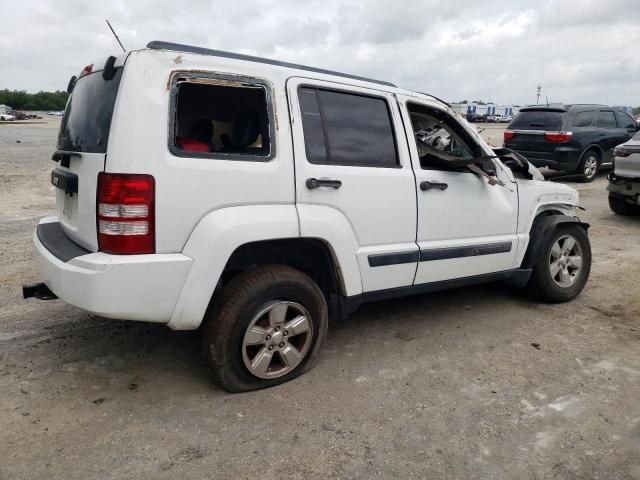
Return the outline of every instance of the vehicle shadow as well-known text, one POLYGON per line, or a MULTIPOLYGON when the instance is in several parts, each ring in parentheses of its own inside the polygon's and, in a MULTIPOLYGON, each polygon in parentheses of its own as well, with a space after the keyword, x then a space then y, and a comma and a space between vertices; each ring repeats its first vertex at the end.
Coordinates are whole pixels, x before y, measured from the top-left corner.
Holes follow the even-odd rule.
MULTIPOLYGON (((106 319, 82 314, 79 319, 71 323, 60 323, 41 332, 37 336, 26 338, 13 347, 16 368, 15 375, 37 378, 45 376, 54 384, 64 384, 72 380, 81 390, 95 389, 109 392, 143 388, 157 390, 160 396, 178 394, 186 388, 191 393, 224 393, 211 382, 201 354, 199 331, 172 331, 164 325, 106 319)), ((428 335, 435 329, 457 335, 465 323, 473 323, 479 314, 490 315, 498 302, 504 309, 504 302, 526 305, 527 301, 502 284, 488 284, 377 302, 363 305, 345 321, 331 320, 324 351, 329 351, 333 362, 349 362, 348 348, 361 331, 366 330, 371 349, 383 349, 392 330, 395 341, 401 342, 428 335)), ((329 375, 321 369, 331 367, 321 361, 317 368, 321 375, 329 375)), ((74 308, 65 306, 65 310, 74 308)))

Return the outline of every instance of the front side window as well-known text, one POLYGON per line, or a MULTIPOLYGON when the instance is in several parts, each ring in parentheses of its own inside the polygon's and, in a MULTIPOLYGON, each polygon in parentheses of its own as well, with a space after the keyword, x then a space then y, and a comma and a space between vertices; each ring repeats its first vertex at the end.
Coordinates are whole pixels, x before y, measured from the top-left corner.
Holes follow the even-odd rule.
POLYGON ((421 168, 426 169, 451 170, 464 170, 464 167, 457 165, 463 165, 482 154, 479 147, 461 125, 445 112, 428 107, 415 104, 408 104, 407 106, 410 116, 421 168))
POLYGON ((636 125, 635 121, 628 115, 624 112, 616 111, 615 114, 617 121, 619 127, 627 129, 635 129, 636 125))
POLYGON ((273 154, 270 114, 268 106, 268 90, 266 85, 259 83, 232 81, 223 78, 191 76, 186 76, 174 79, 173 108, 174 119, 169 148, 176 156, 207 157, 225 159, 268 160, 273 154))
POLYGON ((575 117, 573 121, 573 127, 587 127, 592 125, 593 120, 595 116, 595 110, 591 111, 585 111, 576 113, 575 117))
POLYGON ((613 111, 600 111, 598 115, 597 125, 601 128, 617 128, 615 117, 613 111))
POLYGON ((313 163, 352 166, 395 167, 399 165, 392 121, 387 102, 383 98, 309 87, 299 87, 298 94, 301 110, 306 152, 308 161, 313 163))

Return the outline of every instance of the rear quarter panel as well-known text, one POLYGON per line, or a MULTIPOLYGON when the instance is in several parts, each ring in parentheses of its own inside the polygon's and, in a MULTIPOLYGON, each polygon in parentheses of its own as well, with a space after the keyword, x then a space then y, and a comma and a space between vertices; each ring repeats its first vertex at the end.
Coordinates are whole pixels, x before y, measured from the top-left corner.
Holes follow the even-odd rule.
POLYGON ((231 206, 254 204, 294 204, 294 178, 290 129, 284 84, 286 79, 278 70, 262 64, 259 69, 250 63, 233 63, 226 59, 174 52, 145 50, 131 52, 120 88, 117 116, 113 121, 105 171, 116 173, 144 173, 153 175, 156 183, 156 251, 160 253, 181 252, 191 233, 200 220, 212 211, 231 206), (177 157, 170 152, 168 146, 169 139, 171 80, 172 73, 181 71, 213 72, 254 77, 269 82, 275 120, 275 156, 269 161, 248 161, 177 157))

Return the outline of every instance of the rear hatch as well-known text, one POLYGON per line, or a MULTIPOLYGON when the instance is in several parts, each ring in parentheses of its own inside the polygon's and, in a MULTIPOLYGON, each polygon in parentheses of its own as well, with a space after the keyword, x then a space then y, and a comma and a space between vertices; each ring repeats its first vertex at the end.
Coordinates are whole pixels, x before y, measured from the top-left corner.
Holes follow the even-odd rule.
POLYGON ((106 60, 86 67, 76 81, 68 101, 61 124, 55 153, 53 157, 58 163, 52 174, 52 182, 56 187, 56 206, 58 218, 65 233, 77 243, 91 251, 98 251, 96 224, 96 190, 98 173, 104 171, 108 139, 117 95, 123 71, 124 55, 120 58, 110 57, 106 60))
POLYGON ((564 108, 551 108, 546 107, 528 107, 520 110, 518 114, 508 126, 505 132, 505 146, 513 150, 524 152, 531 152, 552 153, 557 144, 545 138, 545 132, 557 132, 561 130, 566 112, 564 108))

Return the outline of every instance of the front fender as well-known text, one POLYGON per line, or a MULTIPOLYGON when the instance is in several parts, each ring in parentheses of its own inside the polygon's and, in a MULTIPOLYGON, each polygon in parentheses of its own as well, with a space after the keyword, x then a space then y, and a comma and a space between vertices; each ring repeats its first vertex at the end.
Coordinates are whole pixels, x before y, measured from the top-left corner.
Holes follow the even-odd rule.
POLYGON ((294 204, 282 205, 250 205, 224 208, 211 212, 202 219, 191 234, 182 252, 194 260, 193 264, 177 302, 168 326, 176 330, 188 330, 198 328, 203 318, 219 279, 230 256, 241 245, 256 241, 287 238, 295 238, 300 236, 297 212, 294 204))

